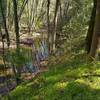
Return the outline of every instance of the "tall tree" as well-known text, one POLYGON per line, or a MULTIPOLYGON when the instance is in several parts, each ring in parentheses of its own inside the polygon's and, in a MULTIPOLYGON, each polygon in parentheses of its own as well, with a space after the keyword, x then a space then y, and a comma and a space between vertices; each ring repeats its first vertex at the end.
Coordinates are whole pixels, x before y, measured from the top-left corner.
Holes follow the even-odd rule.
POLYGON ((13 5, 14 17, 14 23, 15 27, 16 39, 16 45, 18 51, 20 47, 20 42, 19 29, 19 24, 18 19, 17 6, 17 1, 15 0, 13 0, 13 5))
POLYGON ((86 40, 86 47, 87 53, 89 53, 91 48, 92 38, 94 29, 95 21, 96 12, 97 0, 93 0, 94 5, 92 11, 90 21, 87 35, 86 40))
MULTIPOLYGON (((10 42, 9 35, 7 27, 6 18, 6 11, 8 10, 4 10, 4 8, 7 9, 7 4, 3 5, 3 0, 2 2, 2 0, 0 0, 1 4, 0 2, 0 8, 2 19, 3 28, 5 29, 5 36, 6 36, 8 48, 10 44, 10 42)), ((4 2, 5 3, 7 3, 7 1, 4 2)))
POLYGON ((56 0, 56 2, 55 9, 53 22, 54 30, 52 34, 52 53, 55 53, 56 47, 56 38, 57 26, 57 17, 58 9, 60 4, 60 0, 56 0))
POLYGON ((51 43, 50 34, 50 19, 49 15, 50 11, 50 0, 47 0, 47 25, 48 29, 47 36, 48 48, 50 54, 51 49, 50 48, 51 43))
POLYGON ((98 49, 99 42, 100 36, 100 0, 97 0, 96 14, 95 21, 94 29, 93 34, 92 42, 91 46, 90 55, 92 58, 95 58, 98 52, 97 53, 98 49))
MULTIPOLYGON (((21 56, 19 55, 20 53, 20 41, 19 28, 19 23, 18 18, 17 5, 18 4, 16 0, 13 0, 13 4, 14 18, 14 23, 15 27, 16 39, 16 49, 17 55, 21 56)), ((16 80, 17 84, 20 84, 21 80, 20 79, 21 74, 20 71, 20 67, 17 67, 17 76, 16 80)))

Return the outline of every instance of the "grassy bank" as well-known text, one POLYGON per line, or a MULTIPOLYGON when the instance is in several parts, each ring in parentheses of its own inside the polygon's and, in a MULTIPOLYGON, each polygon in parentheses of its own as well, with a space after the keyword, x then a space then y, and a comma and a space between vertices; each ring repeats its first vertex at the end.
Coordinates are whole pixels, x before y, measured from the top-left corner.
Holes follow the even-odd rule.
MULTIPOLYGON (((42 73, 33 79, 33 80, 25 82, 20 85, 14 90, 10 93, 12 100, 100 100, 100 63, 98 62, 93 62, 91 63, 87 62, 84 54, 78 54, 69 57, 63 56, 58 58, 62 60, 57 63, 58 64, 54 64, 53 61, 58 60, 53 58, 52 63, 49 67, 49 71, 47 72, 42 73)), ((5 97, 4 100, 6 99, 5 97)))

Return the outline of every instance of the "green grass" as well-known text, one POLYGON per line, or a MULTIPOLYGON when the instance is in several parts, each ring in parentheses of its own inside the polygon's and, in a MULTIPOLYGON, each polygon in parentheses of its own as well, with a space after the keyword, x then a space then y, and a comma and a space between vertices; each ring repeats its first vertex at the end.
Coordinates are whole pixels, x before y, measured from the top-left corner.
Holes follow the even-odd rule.
POLYGON ((12 100, 100 100, 100 63, 98 62, 93 62, 91 63, 87 62, 84 54, 79 54, 69 57, 69 58, 65 56, 66 57, 62 57, 63 60, 63 58, 65 59, 61 62, 57 64, 51 64, 49 67, 49 71, 47 72, 42 73, 37 77, 30 81, 26 82, 25 82, 20 85, 10 93, 12 100))

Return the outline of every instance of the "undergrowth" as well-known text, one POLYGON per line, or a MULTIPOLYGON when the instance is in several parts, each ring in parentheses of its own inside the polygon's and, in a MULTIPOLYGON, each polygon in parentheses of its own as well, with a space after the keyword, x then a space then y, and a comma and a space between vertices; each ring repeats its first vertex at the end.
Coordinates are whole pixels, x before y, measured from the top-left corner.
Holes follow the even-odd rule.
MULTIPOLYGON (((42 73, 37 77, 36 77, 30 81, 25 82, 20 85, 10 93, 12 100, 100 100, 100 63, 98 62, 88 62, 86 59, 86 55, 83 53, 79 53, 81 54, 74 54, 70 56, 68 56, 64 55, 55 59, 54 57, 51 61, 53 62, 48 66, 49 68, 50 69, 46 72, 42 73), (55 63, 56 62, 58 63, 55 63)), ((6 100, 6 98, 2 99, 5 100, 6 100)))

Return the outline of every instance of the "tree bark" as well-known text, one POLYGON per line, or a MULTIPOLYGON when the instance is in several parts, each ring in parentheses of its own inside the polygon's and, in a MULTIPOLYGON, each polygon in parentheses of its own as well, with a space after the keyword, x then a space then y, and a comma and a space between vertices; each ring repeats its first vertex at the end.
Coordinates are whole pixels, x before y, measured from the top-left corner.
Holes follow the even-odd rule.
MULTIPOLYGON (((8 48, 9 48, 10 42, 9 35, 7 27, 6 18, 6 14, 4 14, 4 8, 8 8, 6 7, 3 8, 2 2, 3 4, 2 0, 1 1, 0 6, 2 18, 3 22, 3 26, 5 30, 5 34, 6 36, 8 48)), ((6 13, 6 12, 5 11, 5 13, 6 13)))
POLYGON ((50 48, 51 44, 51 40, 50 29, 50 19, 49 15, 50 9, 50 0, 47 0, 47 37, 48 49, 49 53, 51 53, 51 46, 50 48))
MULTIPOLYGON (((15 27, 16 39, 16 48, 17 56, 21 56, 19 55, 20 51, 20 41, 19 28, 19 23, 18 18, 17 5, 17 1, 15 0, 13 0, 13 5, 14 11, 13 9, 14 13, 14 23, 15 27)), ((17 69, 17 80, 16 78, 17 84, 20 84, 21 83, 20 76, 21 74, 18 68, 17 69)))
POLYGON ((89 54, 91 47, 92 40, 94 28, 95 23, 96 9, 97 4, 97 0, 92 0, 94 1, 94 5, 92 11, 89 25, 88 31, 86 39, 86 46, 87 54, 89 54))
POLYGON ((98 52, 97 53, 98 49, 99 42, 100 34, 100 21, 99 23, 100 19, 100 0, 97 0, 96 14, 95 21, 94 29, 92 41, 90 53, 90 56, 93 58, 95 58, 98 52))
POLYGON ((52 53, 55 54, 56 48, 56 39, 57 27, 57 19, 58 9, 60 4, 60 0, 56 0, 55 10, 53 22, 54 30, 52 34, 52 53))
POLYGON ((14 23, 15 27, 16 39, 16 47, 18 51, 20 47, 20 41, 19 37, 20 39, 19 32, 19 24, 18 20, 17 7, 17 1, 15 0, 13 0, 13 5, 14 17, 14 23))

